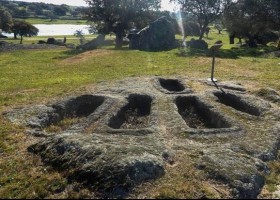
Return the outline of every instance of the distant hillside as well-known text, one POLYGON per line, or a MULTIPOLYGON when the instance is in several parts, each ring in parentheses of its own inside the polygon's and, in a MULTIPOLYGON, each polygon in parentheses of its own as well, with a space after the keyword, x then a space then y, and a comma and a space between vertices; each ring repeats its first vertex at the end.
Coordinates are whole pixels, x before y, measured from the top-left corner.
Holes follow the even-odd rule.
POLYGON ((15 1, 1 0, 1 2, 0 6, 2 6, 8 10, 14 18, 40 18, 61 19, 84 19, 84 15, 83 14, 88 9, 85 7, 80 7, 65 5, 67 4, 58 5, 42 3, 35 3, 27 2, 15 1))

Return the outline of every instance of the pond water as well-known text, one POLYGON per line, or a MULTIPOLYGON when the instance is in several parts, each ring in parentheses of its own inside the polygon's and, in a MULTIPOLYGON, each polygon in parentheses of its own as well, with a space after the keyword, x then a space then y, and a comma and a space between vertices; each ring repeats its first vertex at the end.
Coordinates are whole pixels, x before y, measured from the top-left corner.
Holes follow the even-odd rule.
MULTIPOLYGON (((82 30, 83 34, 89 34, 89 25, 80 25, 62 24, 35 24, 34 26, 39 29, 38 37, 39 36, 50 36, 69 35, 74 35, 74 33, 78 30, 82 30)), ((12 34, 2 34, 11 37, 14 35, 12 34)))

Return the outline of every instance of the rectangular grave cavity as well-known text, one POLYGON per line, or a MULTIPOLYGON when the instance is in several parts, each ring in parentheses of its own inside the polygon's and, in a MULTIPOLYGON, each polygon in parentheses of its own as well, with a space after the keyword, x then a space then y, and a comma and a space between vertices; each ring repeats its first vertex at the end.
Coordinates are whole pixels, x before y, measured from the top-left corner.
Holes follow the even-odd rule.
POLYGON ((105 97, 101 96, 89 95, 81 95, 83 96, 74 97, 59 103, 52 106, 61 117, 61 118, 70 117, 86 117, 93 113, 99 106, 103 104, 105 97))
POLYGON ((128 97, 128 103, 118 111, 117 115, 116 115, 111 118, 109 122, 109 126, 114 129, 138 129, 145 128, 149 126, 150 117, 151 109, 152 99, 150 96, 146 95, 133 94, 128 97))
POLYGON ((260 116, 261 115, 261 111, 256 107, 252 105, 251 105, 240 97, 236 95, 230 93, 216 92, 214 94, 218 99, 219 102, 227 106, 229 106, 239 111, 244 112, 248 114, 256 116, 260 116))
POLYGON ((207 105, 194 96, 189 96, 187 97, 177 97, 175 100, 176 105, 179 113, 186 123, 190 128, 199 129, 210 129, 225 128, 229 128, 231 127, 230 123, 225 120, 221 115, 216 112, 212 111, 207 105))
POLYGON ((163 88, 171 92, 181 92, 185 90, 185 88, 183 84, 179 81, 175 79, 164 79, 160 78, 159 81, 160 84, 162 88, 163 88))

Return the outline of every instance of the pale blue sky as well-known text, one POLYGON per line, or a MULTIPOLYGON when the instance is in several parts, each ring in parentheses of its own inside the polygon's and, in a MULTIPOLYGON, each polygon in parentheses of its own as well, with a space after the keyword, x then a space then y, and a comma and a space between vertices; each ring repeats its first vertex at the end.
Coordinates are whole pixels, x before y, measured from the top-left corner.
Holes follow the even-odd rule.
MULTIPOLYGON (((60 5, 63 4, 71 5, 76 6, 87 6, 87 5, 84 0, 13 0, 16 1, 35 2, 42 2, 56 4, 60 5)), ((171 5, 169 2, 169 0, 162 0, 162 9, 165 10, 173 11, 174 5, 171 5)))

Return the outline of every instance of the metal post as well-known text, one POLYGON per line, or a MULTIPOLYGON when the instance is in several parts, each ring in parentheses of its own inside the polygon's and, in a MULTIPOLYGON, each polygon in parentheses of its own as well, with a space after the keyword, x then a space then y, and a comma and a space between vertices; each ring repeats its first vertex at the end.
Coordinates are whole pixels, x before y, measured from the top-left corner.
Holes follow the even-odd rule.
POLYGON ((212 81, 213 83, 217 82, 217 79, 214 78, 215 62, 215 59, 216 53, 221 47, 223 45, 221 41, 217 41, 210 49, 211 52, 213 57, 212 60, 212 67, 211 74, 211 78, 208 78, 208 81, 212 81))
POLYGON ((212 64, 211 79, 211 81, 215 81, 213 80, 214 76, 214 72, 215 60, 215 51, 213 51, 213 55, 212 64))

